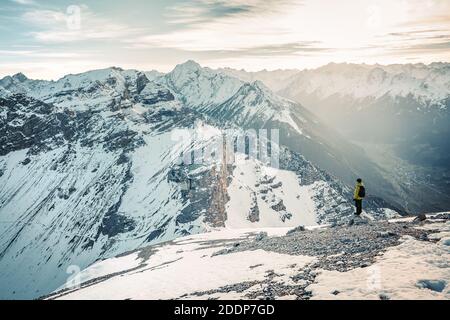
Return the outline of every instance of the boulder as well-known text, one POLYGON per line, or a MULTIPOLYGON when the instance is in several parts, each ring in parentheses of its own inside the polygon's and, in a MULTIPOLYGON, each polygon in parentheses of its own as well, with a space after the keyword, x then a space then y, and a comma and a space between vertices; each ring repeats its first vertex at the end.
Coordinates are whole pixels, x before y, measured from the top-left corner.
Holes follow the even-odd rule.
POLYGON ((414 218, 413 222, 418 222, 425 221, 427 218, 425 214, 420 214, 418 215, 417 215, 415 219, 414 218))
POLYGON ((389 231, 381 231, 377 233, 377 237, 384 238, 386 238, 397 235, 396 233, 389 231))
POLYGON ((300 225, 301 226, 295 227, 295 228, 288 231, 287 234, 288 235, 294 233, 301 232, 306 230, 304 226, 300 225))
POLYGON ((267 238, 268 236, 266 232, 261 232, 257 234, 255 238, 256 241, 261 241, 267 238))

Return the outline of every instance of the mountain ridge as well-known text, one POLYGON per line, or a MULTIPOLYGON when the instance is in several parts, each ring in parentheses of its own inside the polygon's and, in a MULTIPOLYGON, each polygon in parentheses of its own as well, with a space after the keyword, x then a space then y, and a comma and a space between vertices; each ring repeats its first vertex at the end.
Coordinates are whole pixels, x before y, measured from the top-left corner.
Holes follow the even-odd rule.
MULTIPOLYGON (((16 87, 16 93, 3 96, 0 100, 0 117, 2 146, 0 160, 0 215, 10 222, 1 224, 0 251, 1 284, 7 297, 35 297, 54 290, 66 280, 68 268, 75 265, 83 269, 97 260, 115 256, 123 252, 228 225, 272 225, 293 227, 301 223, 346 223, 353 213, 351 182, 361 168, 355 166, 358 162, 370 165, 363 159, 351 160, 350 153, 357 149, 318 121, 314 115, 298 104, 275 94, 259 82, 248 83, 190 62, 175 68, 173 72, 149 79, 144 72, 110 68, 79 75, 71 75, 54 82, 27 82, 16 87), (219 154, 224 134, 230 134, 232 138, 244 136, 253 128, 268 130, 279 129, 280 141, 271 141, 271 150, 280 149, 279 167, 275 168, 238 150, 234 151, 240 161, 225 163, 204 161, 219 154), (180 161, 180 156, 187 160, 201 153, 200 162, 180 161), (26 255, 33 267, 19 268, 26 255), (38 283, 32 281, 38 272, 43 280, 38 283), (339 178, 336 172, 341 172, 347 179, 339 178), (184 188, 188 180, 192 187, 184 188), (197 139, 178 139, 185 136, 197 139)), ((377 220, 397 215, 397 204, 378 198, 374 188, 377 172, 373 171, 374 179, 368 179, 369 193, 365 213, 377 220)))

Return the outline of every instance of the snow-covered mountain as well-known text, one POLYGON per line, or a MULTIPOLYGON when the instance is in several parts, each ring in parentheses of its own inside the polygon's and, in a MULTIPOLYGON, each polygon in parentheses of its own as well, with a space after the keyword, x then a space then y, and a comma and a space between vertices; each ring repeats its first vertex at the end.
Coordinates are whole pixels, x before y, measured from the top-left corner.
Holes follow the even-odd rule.
POLYGON ((450 63, 438 63, 424 64, 372 65, 360 64, 332 63, 316 69, 294 70, 282 70, 251 72, 226 68, 219 70, 225 73, 246 81, 260 80, 273 90, 283 95, 293 98, 297 97, 302 98, 309 95, 315 95, 320 99, 325 99, 334 96, 356 99, 372 98, 377 99, 387 95, 393 98, 410 96, 419 102, 425 107, 432 106, 444 108, 450 92, 450 63))
POLYGON ((368 158, 362 149, 350 143, 336 132, 328 127, 309 111, 299 104, 275 94, 260 81, 255 81, 250 83, 228 76, 221 71, 215 71, 208 68, 201 68, 196 62, 190 61, 182 65, 177 66, 172 72, 163 77, 159 81, 165 84, 176 94, 180 93, 186 104, 205 115, 219 127, 226 127, 237 124, 240 128, 249 129, 280 129, 280 141, 292 151, 297 152, 316 165, 348 184, 352 184, 357 176, 364 176, 374 194, 381 196, 400 209, 402 207, 398 200, 398 195, 388 179, 380 174, 375 163, 368 158), (181 73, 181 79, 174 80, 181 73), (191 92, 196 94, 190 97, 191 92))
POLYGON ((316 69, 293 72, 289 70, 282 76, 279 71, 267 72, 248 73, 229 69, 223 71, 243 79, 250 78, 260 80, 281 95, 296 101, 315 114, 328 125, 338 131, 351 141, 361 146, 372 161, 380 167, 380 173, 392 182, 393 190, 388 192, 395 194, 400 201, 399 205, 412 212, 445 210, 450 204, 450 143, 450 63, 444 63, 393 65, 336 64, 332 63, 316 69))
MULTIPOLYGON (((111 68, 67 76, 57 81, 43 81, 31 80, 20 74, 0 80, 0 173, 0 298, 32 298, 51 292, 64 283, 74 266, 83 269, 97 260, 111 257, 140 247, 218 228, 228 228, 311 225, 322 223, 340 224, 347 221, 352 212, 352 191, 348 184, 356 175, 361 165, 365 163, 369 172, 372 165, 363 157, 354 159, 349 153, 358 149, 324 126, 306 109, 273 93, 260 82, 246 82, 188 61, 167 74, 161 74, 111 68), (279 144, 273 142, 271 150, 279 149, 279 166, 275 167, 236 150, 235 161, 220 161, 180 162, 180 157, 187 159, 199 154, 201 160, 217 157, 224 133, 236 137, 251 128, 279 129, 279 144)), ((366 214, 377 218, 395 215, 394 205, 383 200, 374 191, 367 199, 366 214)))
POLYGON ((248 72, 243 69, 239 70, 234 69, 230 68, 222 68, 217 70, 218 71, 247 82, 261 81, 275 92, 285 88, 292 80, 290 79, 299 73, 299 70, 295 69, 290 69, 270 70, 272 71, 265 70, 253 72, 248 72))

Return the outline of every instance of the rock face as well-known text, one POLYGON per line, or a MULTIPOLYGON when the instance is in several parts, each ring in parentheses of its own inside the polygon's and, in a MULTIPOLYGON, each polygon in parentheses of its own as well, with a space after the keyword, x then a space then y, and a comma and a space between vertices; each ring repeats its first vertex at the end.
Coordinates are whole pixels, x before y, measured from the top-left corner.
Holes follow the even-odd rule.
POLYGON ((248 220, 251 222, 257 222, 260 220, 259 215, 259 208, 258 206, 256 193, 253 193, 252 198, 252 207, 251 205, 250 211, 248 215, 248 220))
MULTIPOLYGON (((224 128, 238 136, 244 127, 269 128, 277 124, 281 136, 307 140, 327 157, 338 149, 319 146, 327 142, 320 135, 321 127, 301 127, 303 117, 313 124, 315 118, 300 107, 273 94, 260 83, 247 83, 189 62, 178 66, 168 75, 155 75, 150 80, 143 72, 113 68, 67 76, 57 81, 34 81, 20 75, 1 80, 2 96, 0 100, 0 238, 0 298, 33 298, 54 290, 67 280, 67 271, 75 267, 83 269, 97 260, 110 257, 150 244, 171 240, 176 237, 203 232, 211 227, 223 227, 238 216, 251 225, 261 223, 291 226, 308 218, 312 224, 330 221, 344 222, 352 212, 351 189, 342 181, 329 174, 302 154, 302 149, 311 156, 311 149, 292 148, 292 140, 280 140, 280 164, 275 175, 267 164, 256 160, 248 159, 258 181, 245 180, 250 171, 244 170, 240 186, 240 165, 226 161, 192 163, 180 161, 198 153, 205 155, 215 140, 221 138, 224 128), (196 137, 194 141, 180 138, 186 134, 196 137), (305 207, 296 206, 300 198, 305 207)), ((376 217, 385 217, 393 207, 379 198, 367 200, 366 212, 376 217)), ((348 164, 334 159, 336 167, 343 168, 348 164)))
POLYGON ((67 113, 62 113, 53 114, 54 108, 53 106, 23 95, 18 94, 6 99, 0 98, 0 105, 4 115, 1 119, 0 135, 0 155, 4 156, 10 152, 33 147, 37 150, 44 147, 43 142, 48 139, 49 140, 55 136, 60 135, 63 140, 65 136, 69 140, 72 133, 67 130, 63 132, 59 122, 68 122, 71 116, 67 113), (48 117, 51 113, 54 117, 48 117))

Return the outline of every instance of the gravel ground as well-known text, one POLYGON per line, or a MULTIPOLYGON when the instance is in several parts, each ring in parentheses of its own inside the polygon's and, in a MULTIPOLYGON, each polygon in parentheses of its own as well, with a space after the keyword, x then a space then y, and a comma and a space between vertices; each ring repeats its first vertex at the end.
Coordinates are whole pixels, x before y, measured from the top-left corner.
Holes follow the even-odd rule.
MULTIPOLYGON (((358 221, 352 226, 346 225, 310 230, 299 227, 292 230, 285 236, 277 237, 269 237, 264 232, 251 239, 233 243, 228 248, 218 251, 213 255, 225 255, 230 253, 260 249, 284 254, 314 256, 318 259, 304 268, 291 278, 296 285, 281 283, 274 280, 275 272, 271 271, 267 273, 264 281, 256 281, 239 283, 230 285, 205 292, 197 292, 185 297, 192 297, 233 292, 244 293, 245 297, 251 299, 273 299, 285 296, 295 297, 299 299, 309 299, 312 295, 306 288, 315 281, 319 269, 332 270, 343 272, 356 268, 365 268, 374 263, 376 256, 382 254, 387 248, 398 245, 402 236, 409 235, 421 241, 430 241, 428 235, 434 231, 416 229, 415 227, 433 222, 427 220, 419 223, 403 222, 394 223, 358 221)), ((438 218, 448 220, 450 216, 446 215, 438 218)))
POLYGON ((428 240, 428 234, 432 232, 425 230, 419 230, 414 228, 415 224, 405 223, 372 222, 350 226, 341 226, 312 230, 296 231, 281 237, 268 237, 264 234, 257 235, 254 240, 233 243, 232 247, 217 252, 215 255, 227 254, 240 251, 245 251, 262 249, 267 251, 271 251, 284 254, 313 256, 318 257, 321 263, 321 268, 329 270, 337 270, 343 272, 358 267, 364 267, 372 264, 375 256, 388 247, 398 245, 400 237, 405 235, 409 235, 420 240, 428 240))

